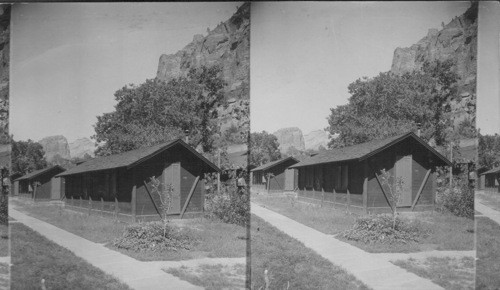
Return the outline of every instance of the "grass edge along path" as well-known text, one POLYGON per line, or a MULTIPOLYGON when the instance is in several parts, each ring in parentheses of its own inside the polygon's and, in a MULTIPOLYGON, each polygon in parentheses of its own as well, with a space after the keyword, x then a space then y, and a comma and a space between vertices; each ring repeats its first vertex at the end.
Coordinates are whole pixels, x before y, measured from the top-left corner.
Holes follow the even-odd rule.
POLYGON ((500 263, 497 262, 500 260, 500 225, 487 217, 483 216, 481 217, 476 217, 477 230, 476 277, 476 289, 496 289, 500 288, 500 276, 497 274, 500 273, 500 263))
POLYGON ((73 253, 49 240, 30 228, 20 223, 14 223, 10 225, 12 237, 16 238, 16 243, 13 243, 12 248, 11 285, 11 289, 32 289, 41 287, 41 279, 45 279, 46 289, 131 289, 125 284, 121 282, 73 254, 73 253))

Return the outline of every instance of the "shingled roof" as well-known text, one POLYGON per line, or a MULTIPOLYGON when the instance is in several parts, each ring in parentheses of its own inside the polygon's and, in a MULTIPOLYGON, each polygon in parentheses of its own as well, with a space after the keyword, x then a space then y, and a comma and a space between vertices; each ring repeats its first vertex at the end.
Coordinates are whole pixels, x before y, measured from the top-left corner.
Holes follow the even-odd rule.
POLYGON ((153 157, 176 145, 180 145, 184 147, 194 154, 215 171, 220 171, 219 168, 195 150, 189 145, 180 139, 149 147, 141 148, 113 155, 91 159, 81 164, 58 175, 59 176, 64 176, 78 174, 86 172, 114 169, 124 167, 128 169, 137 165, 148 159, 153 157))
POLYGON ((18 178, 13 181, 18 181, 32 179, 38 176, 51 171, 55 169, 59 169, 59 170, 58 174, 60 171, 64 171, 65 169, 58 165, 57 165, 50 167, 34 171, 18 178))
POLYGON ((481 175, 489 174, 493 174, 498 173, 500 172, 500 167, 495 167, 497 168, 494 168, 482 173, 481 175))
POLYGON ((252 172, 257 171, 266 170, 272 167, 280 164, 285 162, 289 160, 294 160, 295 162, 299 162, 298 160, 293 157, 288 157, 286 158, 270 162, 255 168, 252 170, 251 170, 252 172))
POLYGON ((373 140, 368 142, 347 147, 329 150, 318 154, 302 161, 297 164, 291 166, 290 168, 294 168, 312 165, 329 163, 351 161, 361 161, 382 151, 408 138, 413 138, 425 147, 440 159, 446 165, 450 166, 451 162, 443 156, 423 140, 412 132, 407 133, 379 140, 373 140))

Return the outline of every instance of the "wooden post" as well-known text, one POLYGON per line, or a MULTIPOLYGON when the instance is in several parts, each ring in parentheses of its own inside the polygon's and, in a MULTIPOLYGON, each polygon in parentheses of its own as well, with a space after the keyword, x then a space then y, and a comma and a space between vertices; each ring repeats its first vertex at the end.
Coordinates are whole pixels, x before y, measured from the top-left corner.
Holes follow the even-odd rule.
POLYGON ((368 196, 368 175, 369 169, 368 171, 367 161, 365 161, 364 164, 364 170, 363 189, 363 206, 365 214, 368 213, 367 207, 368 208, 367 204, 368 196))
POLYGON ((115 215, 117 218, 119 210, 118 205, 118 201, 116 197, 115 198, 115 207, 114 209, 115 215))
POLYGON ((334 200, 333 198, 334 209, 336 207, 336 203, 337 195, 335 188, 335 186, 334 186, 333 190, 334 200))
POLYGON ((321 208, 323 206, 324 200, 324 189, 322 186, 322 197, 321 208))
POLYGON ((91 213, 92 205, 92 200, 91 196, 89 196, 88 209, 88 214, 90 217, 91 213))
POLYGON ((132 214, 133 222, 136 222, 136 206, 137 198, 136 189, 136 185, 134 185, 132 189, 132 195, 131 199, 132 203, 132 214))
POLYGON ((346 202, 347 206, 347 211, 350 212, 350 201, 351 203, 350 196, 350 192, 348 188, 347 189, 347 204, 346 202))
POLYGON ((74 206, 74 200, 72 195, 71 198, 71 206, 74 206))
POLYGON ((80 198, 79 207, 83 207, 83 201, 81 196, 78 198, 80 198))
POLYGON ((102 196, 101 199, 101 213, 104 217, 104 202, 102 196))

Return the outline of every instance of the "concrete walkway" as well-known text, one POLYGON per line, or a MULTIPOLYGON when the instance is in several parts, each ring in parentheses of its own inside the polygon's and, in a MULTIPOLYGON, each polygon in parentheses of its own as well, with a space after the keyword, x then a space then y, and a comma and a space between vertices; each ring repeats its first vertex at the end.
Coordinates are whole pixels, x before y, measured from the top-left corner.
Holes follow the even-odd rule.
POLYGON ((115 277, 132 288, 146 290, 153 289, 202 289, 163 271, 155 265, 142 262, 107 248, 100 244, 95 243, 63 230, 47 223, 26 215, 14 209, 9 208, 9 216, 15 219, 59 245, 71 251, 77 256, 83 259, 106 273, 115 277))
POLYGON ((475 204, 475 210, 479 212, 483 215, 489 218, 494 221, 498 224, 500 224, 500 212, 489 207, 483 204, 482 204, 480 199, 476 199, 475 204))
POLYGON ((364 251, 347 243, 338 240, 284 216, 262 207, 254 203, 251 203, 251 213, 263 219, 275 227, 292 237, 303 243, 306 247, 310 248, 332 263, 343 268, 353 275, 369 287, 375 289, 413 289, 417 290, 426 289, 444 289, 429 280, 422 278, 399 267, 382 258, 364 251))

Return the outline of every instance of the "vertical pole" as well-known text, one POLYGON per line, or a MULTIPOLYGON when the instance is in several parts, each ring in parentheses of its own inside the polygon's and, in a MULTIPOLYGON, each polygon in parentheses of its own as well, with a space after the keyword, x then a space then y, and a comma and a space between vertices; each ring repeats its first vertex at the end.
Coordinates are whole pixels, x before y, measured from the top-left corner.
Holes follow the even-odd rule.
POLYGON ((101 212, 104 217, 104 202, 102 196, 101 198, 101 212))
POLYGON ((136 204, 137 198, 136 189, 136 185, 134 185, 132 189, 132 214, 133 222, 136 222, 136 204))
POLYGON ((366 160, 364 163, 364 170, 363 189, 363 206, 365 215, 368 212, 367 207, 368 207, 367 204, 368 184, 368 174, 369 170, 368 169, 368 164, 366 160))
POLYGON ((322 197, 321 208, 323 206, 324 200, 324 189, 322 186, 322 197))
POLYGON ((335 184, 333 190, 334 200, 333 198, 334 205, 334 209, 336 206, 336 202, 337 194, 335 188, 335 184))
POLYGON ((92 203, 92 199, 90 195, 89 198, 88 206, 89 204, 88 209, 88 214, 89 216, 91 215, 92 203))
MULTIPOLYGON (((453 168, 451 164, 449 171, 450 171, 449 173, 449 177, 450 181, 449 179, 450 184, 449 185, 451 189, 452 187, 452 177, 453 179, 452 170, 453 168)), ((450 145, 450 160, 453 164, 453 147, 451 142, 450 145)))
MULTIPOLYGON (((220 178, 220 172, 218 172, 217 175, 217 192, 219 196, 220 194, 220 186, 221 188, 220 183, 221 183, 220 178)), ((221 151, 219 147, 218 152, 218 168, 220 168, 221 164, 221 151)))

